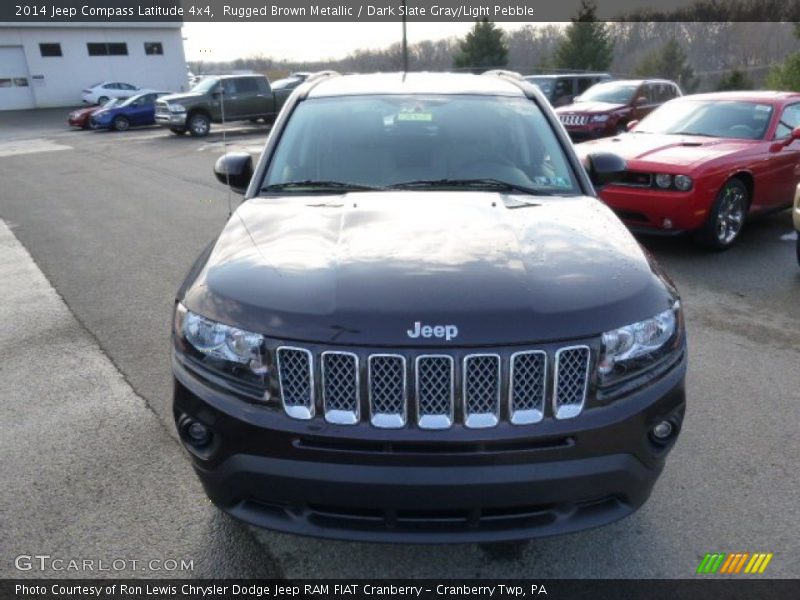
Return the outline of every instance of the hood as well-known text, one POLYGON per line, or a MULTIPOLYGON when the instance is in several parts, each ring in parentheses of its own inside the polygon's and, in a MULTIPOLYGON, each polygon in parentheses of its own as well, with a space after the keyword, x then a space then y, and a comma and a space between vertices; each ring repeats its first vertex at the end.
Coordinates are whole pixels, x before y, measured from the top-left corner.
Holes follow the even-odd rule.
POLYGON ((157 102, 161 101, 170 102, 179 102, 184 100, 188 100, 204 96, 205 95, 197 92, 185 92, 183 93, 178 93, 161 96, 157 98, 157 102))
POLYGON ((598 113, 603 113, 610 112, 624 108, 627 105, 603 102, 587 101, 572 104, 557 108, 555 111, 558 114, 575 114, 598 113))
POLYGON ((527 343, 584 337, 652 316, 670 306, 670 294, 636 241, 607 207, 593 198, 530 197, 478 192, 413 192, 399 191, 296 198, 259 198, 246 201, 232 216, 207 259, 187 285, 182 300, 189 309, 219 321, 281 339, 361 345, 423 346, 444 345, 458 346, 527 343), (411 338, 406 334, 418 321, 423 325, 455 325, 459 332, 456 340, 411 338), (538 206, 518 207, 520 199, 541 202, 538 206))
POLYGON ((754 147, 755 140, 702 137, 698 136, 637 133, 626 133, 615 137, 591 141, 576 145, 576 149, 580 156, 593 152, 612 152, 619 155, 628 161, 629 166, 634 166, 638 162, 651 164, 691 167, 754 147))

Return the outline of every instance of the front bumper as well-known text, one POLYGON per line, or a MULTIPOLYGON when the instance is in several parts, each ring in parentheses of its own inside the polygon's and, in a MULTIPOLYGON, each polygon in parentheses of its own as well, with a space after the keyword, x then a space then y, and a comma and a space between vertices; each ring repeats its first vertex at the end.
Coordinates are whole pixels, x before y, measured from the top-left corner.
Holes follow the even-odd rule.
POLYGON ((615 130, 608 127, 607 123, 599 123, 595 124, 589 124, 582 126, 565 126, 566 131, 573 142, 577 143, 610 136, 614 135, 615 130))
POLYGON ((161 114, 157 113, 155 116, 155 122, 159 125, 170 128, 185 127, 186 123, 186 113, 177 113, 161 114))
POLYGON ((632 513, 647 500, 680 428, 685 408, 684 382, 686 354, 665 374, 646 387, 607 404, 588 409, 575 419, 559 421, 549 418, 535 425, 517 426, 505 422, 489 430, 468 430, 455 424, 450 430, 433 432, 416 429, 379 430, 365 422, 354 426, 336 426, 319 419, 298 421, 237 398, 199 379, 173 357, 175 379, 174 414, 180 432, 186 419, 199 420, 213 431, 213 442, 200 452, 182 439, 193 458, 195 470, 211 500, 224 511, 247 523, 284 532, 328 538, 366 541, 423 543, 508 541, 566 533, 608 524, 632 513), (650 429, 665 418, 675 425, 675 435, 664 445, 651 441, 650 429))
POLYGON ((708 194, 709 200, 703 200, 705 194, 696 187, 686 192, 672 191, 662 191, 654 189, 631 186, 614 185, 605 187, 599 191, 600 198, 607 204, 628 227, 637 232, 662 235, 672 235, 701 228, 707 218, 714 197, 713 192, 708 194))

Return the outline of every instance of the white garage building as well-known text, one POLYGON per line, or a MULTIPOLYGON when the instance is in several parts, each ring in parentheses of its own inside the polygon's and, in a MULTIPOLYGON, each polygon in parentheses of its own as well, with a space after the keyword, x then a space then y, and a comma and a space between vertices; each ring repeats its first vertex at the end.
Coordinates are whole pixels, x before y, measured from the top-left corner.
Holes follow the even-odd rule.
POLYGON ((100 23, 73 23, 27 24, 0 22, 0 110, 70 106, 81 105, 81 90, 103 81, 119 81, 153 89, 181 91, 187 88, 187 72, 180 23, 134 23, 112 26, 100 23))

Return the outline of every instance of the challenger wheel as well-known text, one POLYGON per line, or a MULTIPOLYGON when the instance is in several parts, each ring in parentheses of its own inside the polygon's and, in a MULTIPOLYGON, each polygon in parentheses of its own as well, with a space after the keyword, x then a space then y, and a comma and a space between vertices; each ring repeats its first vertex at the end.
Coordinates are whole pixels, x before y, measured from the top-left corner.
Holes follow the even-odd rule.
POLYGON ((696 237, 697 241, 711 249, 720 251, 730 248, 737 239, 744 225, 750 201, 748 190, 744 183, 739 178, 733 178, 726 182, 718 193, 705 225, 697 232, 696 237))
POLYGON ((209 134, 211 123, 209 117, 202 113, 196 113, 189 118, 188 125, 189 131, 193 137, 203 137, 209 134))
POLYGON ((109 99, 109 98, 105 96, 102 96, 98 98, 98 105, 102 105, 106 103, 109 99))
POLYGON ((112 128, 117 131, 127 131, 130 126, 130 122, 128 118, 124 116, 120 115, 115 117, 112 123, 112 128))

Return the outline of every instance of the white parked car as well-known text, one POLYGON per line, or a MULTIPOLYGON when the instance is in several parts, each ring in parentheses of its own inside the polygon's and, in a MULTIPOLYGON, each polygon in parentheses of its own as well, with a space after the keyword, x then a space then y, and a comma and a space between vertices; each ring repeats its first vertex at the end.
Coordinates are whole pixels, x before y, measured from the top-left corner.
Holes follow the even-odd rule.
POLYGON ((114 98, 127 98, 141 92, 140 88, 131 84, 122 82, 111 82, 108 81, 95 84, 83 90, 81 97, 83 102, 89 104, 103 104, 108 100, 114 98))

